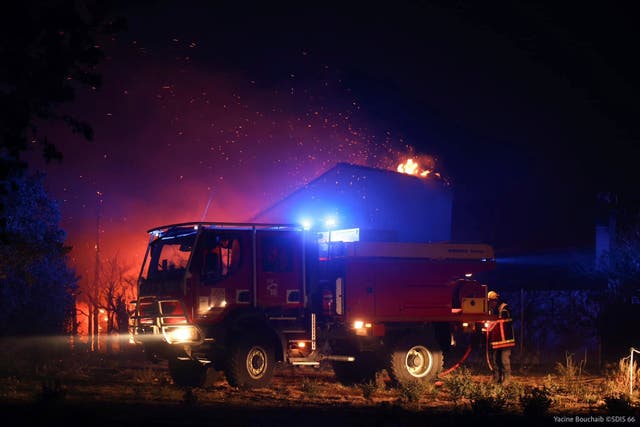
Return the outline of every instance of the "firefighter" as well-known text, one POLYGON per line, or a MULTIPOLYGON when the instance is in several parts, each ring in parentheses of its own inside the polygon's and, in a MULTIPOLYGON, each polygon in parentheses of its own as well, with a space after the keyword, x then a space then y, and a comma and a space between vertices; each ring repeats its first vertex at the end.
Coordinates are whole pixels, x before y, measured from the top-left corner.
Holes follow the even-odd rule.
POLYGON ((495 291, 490 291, 488 294, 489 314, 494 314, 498 316, 498 320, 491 322, 487 329, 487 335, 488 351, 490 352, 494 381, 501 384, 505 384, 510 381, 511 373, 511 350, 515 345, 514 331, 510 308, 506 302, 502 301, 499 294, 495 291))

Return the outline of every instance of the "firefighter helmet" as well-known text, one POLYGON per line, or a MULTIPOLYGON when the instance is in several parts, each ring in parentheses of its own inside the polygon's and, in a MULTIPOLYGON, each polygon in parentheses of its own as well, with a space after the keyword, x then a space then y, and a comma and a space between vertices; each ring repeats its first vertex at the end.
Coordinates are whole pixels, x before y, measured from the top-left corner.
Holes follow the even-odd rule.
POLYGON ((489 300, 495 300, 499 299, 499 295, 495 290, 494 292, 493 290, 488 292, 487 296, 489 300))

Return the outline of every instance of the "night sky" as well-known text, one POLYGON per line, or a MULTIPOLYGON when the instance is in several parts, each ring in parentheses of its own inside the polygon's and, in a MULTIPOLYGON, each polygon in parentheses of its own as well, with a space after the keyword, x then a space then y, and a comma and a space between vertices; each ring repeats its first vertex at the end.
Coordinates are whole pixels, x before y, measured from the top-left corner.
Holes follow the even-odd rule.
POLYGON ((61 203, 62 221, 79 275, 92 277, 99 191, 101 252, 137 268, 144 253, 147 229, 160 224, 201 219, 210 197, 211 203, 205 220, 243 221, 342 161, 394 170, 398 162, 411 155, 428 156, 451 183, 454 196, 453 236, 457 241, 485 241, 506 254, 593 245, 598 192, 616 192, 622 200, 637 201, 639 118, 636 54, 638 38, 633 25, 638 13, 621 6, 627 3, 549 2, 547 7, 533 2, 456 2, 330 3, 265 5, 237 2, 146 2, 124 10, 129 29, 102 43, 108 57, 99 67, 104 84, 96 90, 79 90, 76 102, 63 108, 92 124, 96 137, 90 143, 62 129, 49 130, 65 157, 61 163, 45 166, 50 192, 61 203))

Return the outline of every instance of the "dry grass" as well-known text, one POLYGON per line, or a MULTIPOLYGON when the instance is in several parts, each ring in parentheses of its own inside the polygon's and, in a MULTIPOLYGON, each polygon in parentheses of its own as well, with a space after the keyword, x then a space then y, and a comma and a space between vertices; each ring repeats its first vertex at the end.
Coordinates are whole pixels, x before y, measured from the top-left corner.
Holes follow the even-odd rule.
MULTIPOLYGON (((502 387, 491 384, 489 372, 473 373, 463 367, 427 387, 392 387, 387 375, 380 374, 374 382, 347 387, 340 384, 329 367, 313 368, 307 367, 279 369, 270 387, 246 391, 228 386, 222 374, 209 387, 186 390, 173 385, 165 364, 154 364, 145 360, 137 352, 111 355, 77 355, 75 360, 59 360, 37 369, 33 367, 18 372, 14 366, 4 366, 0 378, 0 402, 4 405, 47 403, 74 405, 129 405, 160 408, 187 406, 194 408, 243 408, 248 411, 287 410, 306 410, 371 411, 387 414, 405 413, 475 415, 503 413, 523 415, 522 396, 537 388, 547 390, 552 401, 548 415, 608 414, 606 396, 614 396, 612 386, 621 383, 623 366, 608 375, 599 376, 589 375, 576 369, 571 359, 561 368, 550 368, 550 372, 524 376, 516 373, 510 386, 502 387)), ((637 408, 637 392, 630 401, 632 408, 637 408)))

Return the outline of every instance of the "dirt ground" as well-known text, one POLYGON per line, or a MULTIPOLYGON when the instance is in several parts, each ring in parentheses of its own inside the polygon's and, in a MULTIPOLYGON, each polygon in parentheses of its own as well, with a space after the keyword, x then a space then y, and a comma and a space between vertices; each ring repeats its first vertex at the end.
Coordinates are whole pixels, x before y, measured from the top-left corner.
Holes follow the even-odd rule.
MULTIPOLYGON (((58 360, 55 366, 48 366, 28 375, 14 375, 5 371, 0 379, 0 402, 3 414, 16 420, 13 425, 49 425, 122 426, 129 425, 174 426, 181 425, 248 426, 296 425, 333 427, 342 426, 468 425, 489 422, 493 425, 522 424, 537 425, 573 422, 613 422, 613 418, 596 403, 582 403, 558 396, 547 415, 537 418, 525 417, 515 398, 508 401, 499 412, 482 414, 473 410, 468 399, 455 400, 444 378, 413 402, 408 394, 389 385, 383 375, 368 395, 363 385, 343 386, 336 380, 330 367, 279 367, 270 387, 246 391, 229 387, 221 373, 215 373, 211 385, 205 388, 183 389, 173 385, 165 363, 155 364, 147 361, 136 352, 76 360, 58 360)), ((552 371, 529 372, 525 375, 516 370, 513 381, 514 390, 551 384, 561 381, 552 371)), ((489 384, 489 372, 480 367, 470 366, 469 371, 475 384, 489 384)), ((583 375, 577 380, 588 386, 604 380, 594 375, 583 375)), ((622 424, 637 424, 637 414, 626 414, 622 424)))

